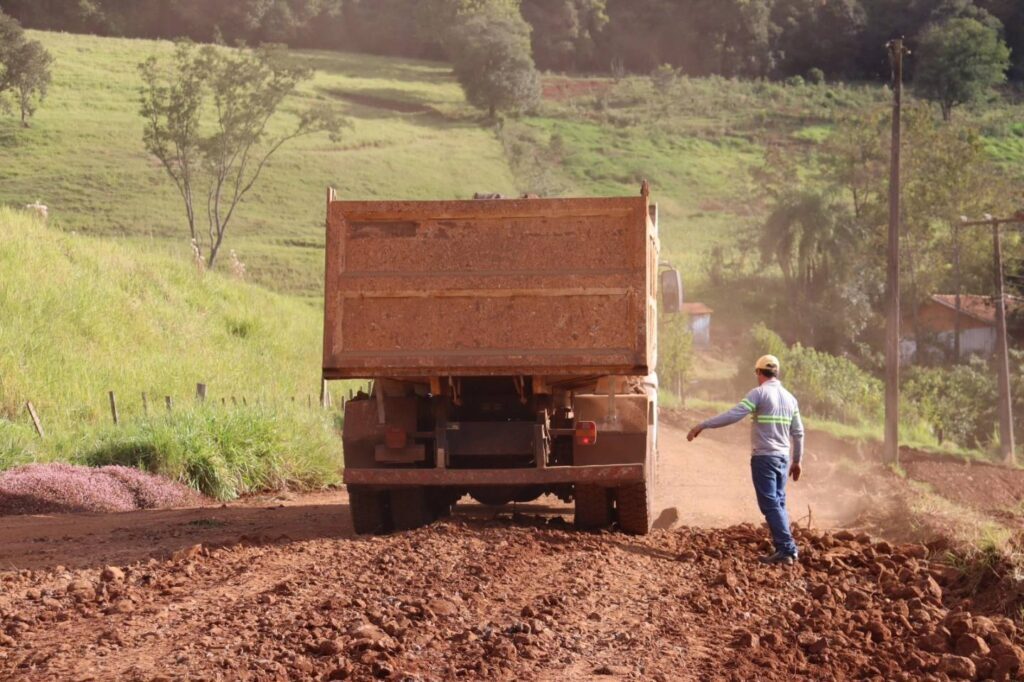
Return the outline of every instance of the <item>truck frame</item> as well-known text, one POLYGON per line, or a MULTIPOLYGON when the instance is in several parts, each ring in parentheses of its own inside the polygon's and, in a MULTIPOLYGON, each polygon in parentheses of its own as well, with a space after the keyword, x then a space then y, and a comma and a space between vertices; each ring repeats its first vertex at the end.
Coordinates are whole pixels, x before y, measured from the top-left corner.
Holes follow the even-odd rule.
POLYGON ((415 528, 447 514, 465 494, 488 506, 529 501, 547 493, 575 503, 575 522, 580 529, 617 525, 624 532, 646 534, 652 523, 651 495, 657 458, 657 382, 655 371, 659 278, 682 300, 677 272, 659 273, 657 214, 645 182, 639 197, 589 199, 494 199, 459 201, 340 201, 328 190, 323 379, 367 379, 372 386, 344 404, 344 473, 355 530, 361 534, 415 528))

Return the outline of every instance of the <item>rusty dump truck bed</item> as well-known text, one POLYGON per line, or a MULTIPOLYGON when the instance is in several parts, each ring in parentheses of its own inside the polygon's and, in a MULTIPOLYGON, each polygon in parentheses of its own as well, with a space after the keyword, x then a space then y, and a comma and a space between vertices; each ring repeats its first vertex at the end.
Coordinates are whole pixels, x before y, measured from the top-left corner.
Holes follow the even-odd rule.
POLYGON ((657 273, 655 234, 646 196, 618 198, 439 201, 336 201, 332 191, 328 200, 324 353, 324 378, 529 375, 552 376, 624 374, 646 374, 653 361, 654 283, 657 273))

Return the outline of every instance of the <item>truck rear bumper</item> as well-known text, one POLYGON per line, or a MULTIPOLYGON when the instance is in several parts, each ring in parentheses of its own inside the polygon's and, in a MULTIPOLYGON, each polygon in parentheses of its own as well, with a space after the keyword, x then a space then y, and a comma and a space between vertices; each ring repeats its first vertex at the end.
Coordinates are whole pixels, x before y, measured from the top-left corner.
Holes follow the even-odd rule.
POLYGON ((642 482, 644 478, 644 464, 621 464, 617 465, 606 465, 503 469, 344 469, 343 480, 347 485, 396 486, 481 486, 542 485, 582 483, 612 487, 625 484, 642 482))

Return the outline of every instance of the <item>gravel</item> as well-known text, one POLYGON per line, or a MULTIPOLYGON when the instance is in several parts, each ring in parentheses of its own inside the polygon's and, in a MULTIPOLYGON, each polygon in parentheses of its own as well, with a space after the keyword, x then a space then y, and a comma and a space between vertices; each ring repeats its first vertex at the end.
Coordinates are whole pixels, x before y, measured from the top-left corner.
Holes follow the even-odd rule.
POLYGON ((28 465, 0 472, 0 515, 61 513, 78 512, 117 512, 159 508, 191 506, 201 503, 202 497, 187 487, 159 476, 122 466, 109 466, 94 468, 58 463, 28 465))

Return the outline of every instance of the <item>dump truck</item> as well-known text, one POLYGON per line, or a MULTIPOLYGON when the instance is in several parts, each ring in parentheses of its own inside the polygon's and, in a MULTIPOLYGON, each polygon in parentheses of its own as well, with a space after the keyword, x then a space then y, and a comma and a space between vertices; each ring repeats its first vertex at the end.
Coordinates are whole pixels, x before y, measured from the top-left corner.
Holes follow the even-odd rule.
POLYGON ((355 531, 369 533, 415 528, 447 514, 466 494, 487 506, 531 501, 548 493, 575 504, 575 524, 588 529, 617 525, 623 532, 645 534, 652 525, 651 498, 657 459, 657 382, 655 370, 659 289, 663 289, 666 309, 678 310, 683 300, 678 272, 660 271, 657 215, 646 182, 638 196, 609 198, 495 198, 452 201, 342 201, 328 190, 324 322, 323 379, 367 381, 366 388, 344 403, 344 473, 355 531))

